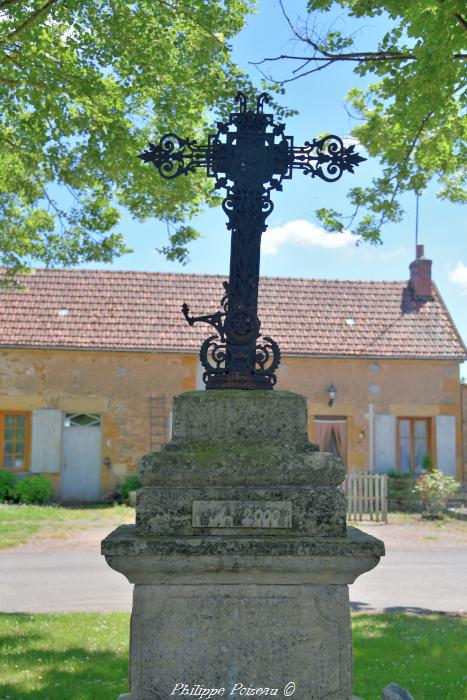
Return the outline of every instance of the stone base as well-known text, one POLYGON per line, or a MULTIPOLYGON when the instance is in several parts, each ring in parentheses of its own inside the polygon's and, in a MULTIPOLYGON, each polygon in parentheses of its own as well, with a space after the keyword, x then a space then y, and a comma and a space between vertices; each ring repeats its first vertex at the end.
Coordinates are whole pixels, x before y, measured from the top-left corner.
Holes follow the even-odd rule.
POLYGON ((352 671, 350 622, 347 586, 281 585, 183 585, 141 585, 135 587, 131 629, 131 700, 164 700, 181 695, 182 684, 191 688, 198 685, 213 689, 225 688, 224 697, 240 697, 241 685, 248 687, 278 689, 277 695, 284 697, 284 689, 293 682, 296 688, 295 697, 308 700, 350 700, 352 696, 352 671), (310 663, 320 668, 318 673, 310 674, 310 663), (238 693, 231 695, 237 685, 238 693))
POLYGON ((135 584, 131 628, 130 657, 130 690, 119 700, 166 700, 181 697, 244 699, 253 696, 293 697, 299 700, 352 700, 352 660, 348 584, 375 566, 384 552, 384 543, 354 528, 346 528, 344 495, 339 487, 346 473, 341 462, 329 454, 321 453, 308 441, 306 398, 286 392, 226 391, 185 393, 174 400, 173 438, 161 451, 144 456, 139 467, 143 488, 137 493, 136 526, 120 526, 101 543, 108 565, 135 584))
POLYGON ((277 696, 284 697, 284 687, 293 682, 296 688, 295 697, 304 700, 352 700, 351 628, 347 584, 376 565, 384 551, 382 542, 350 527, 344 538, 312 537, 227 538, 223 537, 187 538, 143 537, 131 526, 121 526, 103 541, 102 550, 110 566, 135 583, 131 629, 130 668, 131 700, 164 700, 177 696, 177 684, 215 689, 225 688, 225 693, 210 697, 245 697, 239 693, 229 696, 237 683, 247 687, 278 689, 277 696))

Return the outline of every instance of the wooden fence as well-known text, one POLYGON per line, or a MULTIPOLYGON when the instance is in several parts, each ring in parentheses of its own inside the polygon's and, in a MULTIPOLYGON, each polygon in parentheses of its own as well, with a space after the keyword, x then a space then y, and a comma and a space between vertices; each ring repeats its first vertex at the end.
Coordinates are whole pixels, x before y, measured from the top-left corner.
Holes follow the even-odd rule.
POLYGON ((347 475, 343 484, 343 489, 347 497, 347 517, 351 520, 361 520, 366 519, 380 521, 387 523, 388 519, 387 476, 382 474, 373 474, 365 472, 356 472, 347 475))

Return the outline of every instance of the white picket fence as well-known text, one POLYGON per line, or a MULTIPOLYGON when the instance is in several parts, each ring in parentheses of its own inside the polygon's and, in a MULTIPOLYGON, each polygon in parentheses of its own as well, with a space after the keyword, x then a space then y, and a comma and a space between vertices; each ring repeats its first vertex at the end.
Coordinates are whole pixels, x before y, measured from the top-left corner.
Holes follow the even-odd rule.
POLYGON ((387 476, 382 474, 373 474, 366 472, 355 472, 347 475, 342 486, 347 498, 347 516, 349 520, 371 520, 388 522, 387 476))

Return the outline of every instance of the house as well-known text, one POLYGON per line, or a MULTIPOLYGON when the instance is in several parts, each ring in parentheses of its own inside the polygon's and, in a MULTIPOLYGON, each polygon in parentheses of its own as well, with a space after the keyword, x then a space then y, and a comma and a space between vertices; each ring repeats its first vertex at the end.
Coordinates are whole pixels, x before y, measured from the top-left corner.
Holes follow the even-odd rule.
MULTIPOLYGON (((128 473, 134 473, 140 455, 156 449, 169 438, 172 397, 181 392, 203 387, 198 347, 211 330, 206 326, 188 327, 181 313, 182 302, 188 302, 193 314, 217 310, 224 277, 205 275, 77 270, 39 270, 25 281, 26 291, 0 291, 0 467, 19 473, 45 473, 63 500, 94 500, 109 494, 128 473)), ((308 397, 310 439, 342 457, 349 470, 419 470, 427 454, 442 471, 464 481, 467 471, 462 456, 462 407, 459 365, 467 356, 467 351, 431 277, 431 264, 419 246, 416 259, 410 266, 410 281, 382 282, 261 278, 259 307, 263 334, 273 336, 281 346, 283 359, 278 372, 277 388, 303 393, 308 397)))

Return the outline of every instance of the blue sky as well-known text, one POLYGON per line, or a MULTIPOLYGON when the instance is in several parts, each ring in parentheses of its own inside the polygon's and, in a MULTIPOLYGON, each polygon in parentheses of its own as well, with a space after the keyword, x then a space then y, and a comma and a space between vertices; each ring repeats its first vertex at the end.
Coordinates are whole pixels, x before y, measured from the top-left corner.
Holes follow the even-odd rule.
MULTIPOLYGON (((398 280, 408 278, 408 265, 414 259, 415 237, 415 196, 406 196, 403 201, 407 213, 402 223, 385 227, 382 246, 363 244, 357 247, 349 238, 323 233, 313 216, 316 208, 326 206, 345 209, 345 193, 349 187, 358 184, 364 187, 378 171, 378 163, 372 159, 362 164, 355 175, 346 174, 336 185, 314 180, 296 172, 292 181, 285 182, 283 193, 274 193, 275 208, 268 220, 269 229, 263 236, 261 274, 311 278, 398 280)), ((420 199, 419 242, 425 245, 426 256, 432 258, 434 278, 463 338, 467 340, 467 248, 466 244, 467 216, 462 207, 436 199, 436 183, 420 199)), ((225 227, 225 214, 218 208, 207 212, 190 222, 204 234, 202 238, 192 243, 189 263, 185 266, 167 261, 154 250, 163 245, 166 235, 165 224, 155 220, 139 223, 128 217, 124 218, 121 229, 134 252, 107 266, 116 269, 208 273, 227 273, 229 257, 229 235, 225 227)), ((286 133, 294 135, 296 145, 325 132, 348 135, 354 124, 344 108, 346 92, 358 82, 350 67, 336 65, 314 75, 288 84, 281 102, 289 108, 299 110, 299 115, 288 119, 286 133)), ((234 59, 250 72, 260 88, 261 77, 249 62, 276 55, 300 50, 290 42, 290 32, 282 15, 277 0, 260 0, 257 14, 249 17, 247 25, 234 41, 234 59)), ((361 44, 371 48, 386 28, 386 19, 378 18, 355 23, 361 44)), ((300 12, 304 17, 305 0, 285 0, 285 5, 293 18, 300 12)), ((146 144, 135 144, 135 151, 146 144)))

